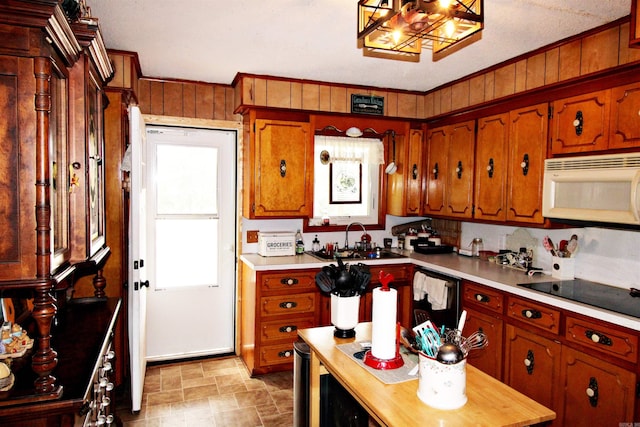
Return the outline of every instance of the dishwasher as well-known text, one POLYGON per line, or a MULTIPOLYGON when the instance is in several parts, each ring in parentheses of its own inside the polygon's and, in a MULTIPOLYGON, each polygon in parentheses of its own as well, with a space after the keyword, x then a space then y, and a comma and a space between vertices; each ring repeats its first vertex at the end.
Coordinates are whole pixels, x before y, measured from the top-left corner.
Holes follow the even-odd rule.
POLYGON ((432 321, 438 327, 444 326, 452 329, 456 328, 461 311, 460 292, 460 279, 455 277, 436 272, 423 267, 418 267, 415 271, 413 281, 413 297, 414 325, 421 322, 424 311, 432 321))

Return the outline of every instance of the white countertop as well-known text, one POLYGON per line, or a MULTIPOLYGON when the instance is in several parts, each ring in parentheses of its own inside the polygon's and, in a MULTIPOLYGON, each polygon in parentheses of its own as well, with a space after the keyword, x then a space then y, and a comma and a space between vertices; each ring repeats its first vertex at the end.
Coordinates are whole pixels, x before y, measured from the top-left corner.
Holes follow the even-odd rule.
MULTIPOLYGON (((532 279, 522 271, 502 266, 475 258, 471 258, 454 254, 435 254, 427 255, 404 251, 399 251, 409 256, 405 258, 389 258, 356 260, 371 265, 383 265, 412 263, 417 266, 443 274, 471 281, 557 307, 566 310, 585 315, 635 330, 640 332, 640 319, 542 293, 517 285, 520 284, 559 280, 547 275, 536 274, 532 279)), ((280 257, 263 257, 257 254, 242 254, 240 260, 252 269, 257 271, 320 268, 335 262, 320 260, 308 254, 280 257)))

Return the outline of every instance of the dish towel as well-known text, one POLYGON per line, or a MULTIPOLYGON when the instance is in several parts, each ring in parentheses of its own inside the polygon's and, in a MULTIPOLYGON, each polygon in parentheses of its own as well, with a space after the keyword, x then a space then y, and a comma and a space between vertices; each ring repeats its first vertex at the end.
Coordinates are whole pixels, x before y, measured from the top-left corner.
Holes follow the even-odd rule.
POLYGON ((417 271, 414 276, 413 287, 413 297, 414 301, 420 301, 424 299, 427 293, 427 275, 419 271, 417 271))
POLYGON ((448 293, 447 282, 444 280, 432 277, 427 277, 426 282, 426 290, 428 297, 429 302, 432 306, 432 310, 443 310, 447 308, 448 304, 448 293))

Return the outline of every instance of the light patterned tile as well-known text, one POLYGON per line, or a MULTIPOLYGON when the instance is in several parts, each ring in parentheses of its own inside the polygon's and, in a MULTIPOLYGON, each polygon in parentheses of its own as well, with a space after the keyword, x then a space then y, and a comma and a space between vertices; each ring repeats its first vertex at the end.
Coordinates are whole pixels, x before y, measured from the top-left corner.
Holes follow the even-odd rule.
POLYGON ((165 404, 170 403, 180 402, 184 400, 182 390, 175 391, 167 391, 149 394, 147 404, 149 406, 165 404))
POLYGON ((261 420, 255 408, 245 408, 241 409, 215 413, 214 418, 216 423, 216 427, 251 427, 262 426, 261 420))
POLYGON ((238 402, 239 407, 243 408, 244 407, 270 405, 275 404, 271 397, 270 393, 265 390, 259 390, 257 391, 251 391, 241 392, 235 393, 235 397, 238 402))
POLYGON ((218 387, 214 384, 209 385, 204 385, 193 387, 185 388, 183 389, 184 397, 185 401, 205 398, 219 394, 218 387))

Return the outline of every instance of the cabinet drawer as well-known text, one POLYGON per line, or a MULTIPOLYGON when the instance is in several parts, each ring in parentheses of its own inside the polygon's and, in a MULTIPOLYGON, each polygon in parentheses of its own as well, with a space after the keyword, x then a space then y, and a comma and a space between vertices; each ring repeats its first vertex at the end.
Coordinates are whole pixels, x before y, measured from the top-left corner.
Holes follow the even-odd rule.
POLYGON ((620 358, 635 363, 637 362, 638 340, 637 336, 632 333, 627 333, 607 328, 606 326, 589 321, 582 320, 571 316, 566 316, 566 329, 565 334, 568 341, 577 343, 620 358))
POLYGON ((483 307, 497 313, 502 313, 504 305, 504 297, 501 292, 493 289, 478 285, 465 282, 463 286, 463 305, 469 304, 474 306, 483 307))
POLYGON ((279 291, 304 292, 316 289, 315 278, 317 271, 300 270, 302 271, 291 270, 287 272, 280 272, 274 273, 270 272, 261 274, 259 279, 259 283, 263 291, 279 291))
POLYGON ((551 332, 557 334, 559 333, 559 326, 560 314, 559 310, 553 309, 546 306, 515 297, 509 297, 508 304, 507 315, 512 318, 551 332))
POLYGON ((404 281, 412 281, 412 265, 397 265, 383 266, 377 265, 379 266, 370 266, 371 278, 371 282, 376 284, 380 283, 379 278, 380 271, 383 271, 392 275, 394 279, 391 283, 392 286, 395 282, 404 281))
POLYGON ((297 337, 297 333, 298 329, 310 328, 315 326, 314 317, 306 317, 302 318, 285 319, 276 321, 262 322, 261 325, 262 330, 261 333, 261 341, 262 343, 286 339, 294 341, 297 337))
POLYGON ((302 294, 261 297, 261 316, 271 316, 287 314, 314 313, 315 311, 315 293, 306 293, 302 294))
POLYGON ((292 339, 290 343, 276 345, 262 346, 260 350, 260 366, 267 366, 279 364, 292 363, 294 354, 293 343, 295 340, 292 339))

